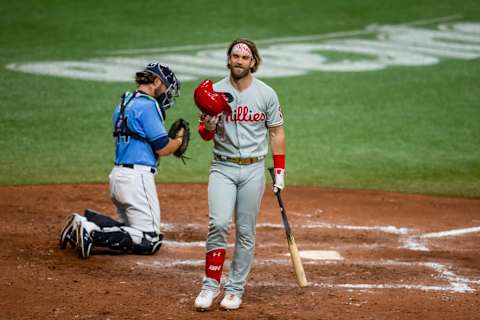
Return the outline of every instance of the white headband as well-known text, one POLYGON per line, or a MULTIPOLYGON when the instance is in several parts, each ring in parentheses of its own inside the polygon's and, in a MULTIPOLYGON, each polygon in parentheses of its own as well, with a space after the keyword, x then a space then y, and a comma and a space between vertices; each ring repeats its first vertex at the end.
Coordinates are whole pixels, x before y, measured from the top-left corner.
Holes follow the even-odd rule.
POLYGON ((252 51, 250 49, 246 44, 242 43, 238 43, 232 47, 232 53, 237 53, 250 56, 251 57, 253 57, 252 51))

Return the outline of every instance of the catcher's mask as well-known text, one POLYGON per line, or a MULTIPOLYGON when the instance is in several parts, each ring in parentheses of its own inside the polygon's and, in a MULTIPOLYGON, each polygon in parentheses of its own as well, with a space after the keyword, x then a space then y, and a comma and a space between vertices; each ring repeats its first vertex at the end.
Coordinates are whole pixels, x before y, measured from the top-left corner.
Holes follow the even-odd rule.
POLYGON ((213 116, 218 114, 224 111, 231 113, 232 111, 227 101, 227 98, 224 94, 213 91, 213 85, 211 80, 205 80, 197 86, 194 92, 194 100, 196 105, 202 112, 213 116))
POLYGON ((166 110, 171 107, 175 104, 175 98, 180 95, 180 81, 176 77, 172 70, 166 66, 162 65, 157 62, 150 63, 144 68, 143 72, 157 76, 164 83, 167 88, 166 91, 156 98, 162 108, 166 110))

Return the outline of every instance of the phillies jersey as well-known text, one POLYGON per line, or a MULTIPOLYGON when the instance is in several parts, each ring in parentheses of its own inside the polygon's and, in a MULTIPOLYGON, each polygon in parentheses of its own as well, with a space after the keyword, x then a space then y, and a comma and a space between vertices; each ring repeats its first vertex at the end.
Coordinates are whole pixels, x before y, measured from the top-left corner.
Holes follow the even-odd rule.
POLYGON ((232 113, 222 113, 217 124, 213 152, 218 155, 229 157, 237 157, 244 158, 265 156, 268 152, 268 137, 267 139, 268 128, 283 125, 283 117, 278 97, 275 91, 268 85, 254 77, 249 87, 241 92, 232 86, 229 76, 217 82, 213 87, 216 92, 222 92, 227 96, 232 113))

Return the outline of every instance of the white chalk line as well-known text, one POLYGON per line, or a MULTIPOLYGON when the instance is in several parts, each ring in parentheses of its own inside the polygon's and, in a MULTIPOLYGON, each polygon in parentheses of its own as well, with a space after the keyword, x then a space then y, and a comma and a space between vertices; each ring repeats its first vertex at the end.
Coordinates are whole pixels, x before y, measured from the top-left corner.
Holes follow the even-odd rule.
MULTIPOLYGON (((309 287, 330 289, 339 289, 358 290, 362 291, 367 290, 392 289, 402 289, 411 290, 430 291, 453 292, 459 292, 449 286, 418 285, 412 284, 335 284, 323 283, 309 282, 308 285, 309 287)), ((250 284, 249 282, 248 286, 257 287, 289 287, 294 288, 299 286, 294 283, 272 282, 257 282, 250 284)), ((465 292, 460 292, 461 293, 467 293, 465 292)))
MULTIPOLYGON (((435 262, 405 262, 392 260, 388 260, 383 262, 352 262, 348 265, 385 266, 415 268, 422 267, 430 269, 438 274, 434 278, 442 279, 449 283, 444 286, 439 285, 399 284, 352 284, 344 283, 336 284, 309 282, 310 287, 364 290, 367 289, 412 289, 426 291, 445 291, 459 293, 471 293, 476 291, 469 284, 480 284, 479 280, 471 280, 456 274, 449 269, 446 265, 435 262)), ((204 267, 205 259, 197 259, 195 260, 173 260, 155 261, 151 263, 137 262, 138 266, 160 269, 166 269, 184 266, 197 267, 204 267)), ((274 265, 291 266, 290 259, 254 259, 254 266, 261 265, 274 265)), ((250 281, 248 286, 262 287, 266 286, 275 287, 296 287, 296 283, 255 281, 250 281)), ((303 263, 305 265, 324 265, 337 264, 342 263, 337 260, 310 260, 306 259, 303 263)), ((230 261, 225 261, 225 268, 230 268, 230 261)))
MULTIPOLYGON (((181 266, 189 266, 193 267, 198 266, 204 266, 205 259, 190 259, 182 260, 170 259, 168 260, 154 261, 149 263, 138 261, 140 262, 135 263, 140 266, 158 268, 171 268, 181 266)), ((291 266, 291 259, 254 259, 253 265, 259 266, 268 265, 276 265, 291 266)), ((332 264, 336 264, 338 260, 304 260, 302 263, 305 265, 332 264)), ((229 268, 230 264, 230 260, 226 260, 224 266, 229 268)))
MULTIPOLYGON (((163 247, 180 248, 206 248, 206 241, 193 241, 191 242, 185 241, 167 240, 163 240, 163 247)), ((335 245, 335 247, 326 247, 323 249, 350 249, 354 248, 361 249, 372 249, 381 248, 382 245, 375 243, 361 243, 359 244, 345 244, 335 245)), ((285 241, 279 241, 277 242, 265 242, 257 241, 256 248, 286 248, 285 241)), ((302 243, 302 248, 310 248, 313 244, 302 243)), ((236 245, 233 243, 228 243, 227 248, 232 248, 236 245)))
POLYGON ((437 238, 454 236, 463 235, 471 233, 475 233, 480 232, 480 226, 476 226, 478 227, 465 228, 461 229, 456 229, 439 232, 431 233, 429 233, 421 235, 421 238, 437 238))
MULTIPOLYGON (((412 265, 427 267, 430 268, 438 273, 440 278, 447 280, 450 284, 451 291, 460 292, 471 292, 475 291, 467 285, 472 281, 464 277, 460 276, 449 270, 449 269, 446 265, 435 262, 416 262, 412 265)), ((409 266, 413 264, 409 262, 402 262, 390 260, 385 262, 386 265, 403 266, 409 266)))
MULTIPOLYGON (((413 285, 407 284, 338 284, 316 283, 309 283, 310 287, 330 289, 339 289, 358 290, 362 291, 367 290, 392 289, 403 289, 410 290, 431 291, 452 292, 461 293, 468 293, 466 292, 460 292, 455 289, 448 286, 413 285)), ((256 287, 299 287, 295 283, 291 283, 287 284, 278 282, 267 282, 263 283, 257 283, 249 284, 249 286, 256 287)))
MULTIPOLYGON (((360 226, 337 224, 312 222, 307 224, 297 225, 292 225, 293 228, 310 229, 336 229, 341 230, 364 231, 380 232, 404 236, 400 238, 401 246, 403 248, 415 251, 431 251, 423 239, 430 239, 448 237, 459 236, 467 234, 480 232, 480 226, 449 230, 439 232, 420 234, 414 234, 418 231, 414 229, 389 225, 364 226, 360 226)), ((175 231, 179 226, 183 229, 204 229, 205 225, 191 223, 185 225, 170 223, 163 223, 160 228, 165 231, 175 231)), ((171 241, 165 240, 165 245, 173 247, 205 247, 205 241, 200 241, 189 242, 171 241)), ((261 228, 284 229, 283 224, 265 223, 258 223, 256 228, 261 228)), ((268 244, 262 243, 258 247, 272 247, 283 244, 268 244)), ((227 246, 234 247, 233 243, 227 246)))
POLYGON ((167 231, 173 231, 179 229, 185 230, 188 229, 200 229, 207 230, 207 224, 191 223, 185 223, 187 224, 179 223, 160 223, 160 228, 162 232, 167 231))
POLYGON ((403 248, 408 249, 414 251, 430 251, 430 250, 426 244, 421 240, 420 240, 419 236, 411 236, 401 239, 402 245, 403 248))
POLYGON ((342 229, 360 231, 376 231, 393 234, 404 235, 412 232, 414 230, 407 228, 399 228, 391 225, 385 226, 364 226, 342 225, 337 224, 319 223, 313 223, 306 225, 302 225, 299 227, 306 229, 314 228, 335 229, 342 229))
MULTIPOLYGON (((337 284, 313 283, 312 287, 332 288, 355 289, 367 290, 370 289, 416 289, 426 291, 445 291, 465 293, 476 291, 469 286, 469 284, 480 285, 480 280, 471 280, 457 275, 451 271, 444 265, 437 263, 416 263, 417 266, 429 267, 437 272, 441 278, 449 282, 449 286, 429 286, 413 284, 337 284)), ((417 251, 429 251, 428 246, 422 241, 425 239, 430 239, 457 236, 473 233, 480 232, 480 227, 473 227, 449 230, 438 232, 412 235, 413 229, 405 228, 400 228, 393 226, 362 226, 340 225, 324 223, 312 223, 298 226, 304 229, 320 228, 327 229, 342 229, 358 231, 380 231, 386 233, 402 235, 401 241, 404 248, 417 251)), ((153 267, 168 268, 179 266, 204 266, 204 259, 199 260, 183 260, 156 262, 153 263, 153 267)), ((166 246, 179 247, 205 247, 205 241, 184 242, 174 241, 165 241, 166 246)), ((268 265, 272 264, 281 265, 290 265, 290 260, 286 259, 265 259, 263 260, 255 260, 255 265, 268 265)), ((261 223, 256 226, 262 228, 283 228, 283 224, 261 223)), ((335 261, 312 261, 306 260, 302 263, 306 265, 329 264, 335 263, 335 261)), ((409 263, 386 261, 383 265, 398 265, 409 266, 414 264, 409 263)), ((283 246, 283 244, 271 243, 264 243, 259 247, 266 247, 283 246)), ((199 225, 193 224, 189 224, 185 227, 191 228, 195 228, 199 225)), ((175 229, 175 224, 168 224, 171 230, 175 229)), ((257 285, 264 287, 265 283, 257 285)), ((286 286, 283 283, 277 286, 286 286)), ((270 286, 276 286, 273 282, 270 286)), ((233 247, 233 243, 228 246, 233 247)))
MULTIPOLYGON (((298 36, 269 38, 255 41, 258 45, 281 43, 289 42, 290 43, 306 41, 323 40, 350 37, 360 35, 367 35, 376 32, 376 25, 372 25, 363 30, 354 30, 302 36, 298 36)), ((229 42, 224 42, 220 43, 216 43, 199 45, 187 45, 157 48, 133 49, 126 49, 111 51, 107 52, 111 54, 129 54, 152 53, 175 52, 190 51, 217 48, 224 48, 230 44, 229 42)), ((417 26, 458 20, 464 17, 458 13, 453 15, 429 19, 416 20, 404 23, 397 24, 397 26, 417 26)), ((105 53, 105 51, 100 51, 100 53, 105 53)))
MULTIPOLYGON (((188 266, 192 267, 199 266, 204 266, 205 259, 188 259, 182 260, 171 259, 167 260, 155 261, 148 263, 139 261, 135 263, 140 266, 158 268, 172 268, 180 266, 188 266)), ((291 259, 255 259, 253 265, 278 265, 291 266, 291 259)), ((336 263, 337 260, 323 260, 319 262, 318 260, 306 260, 302 262, 305 265, 332 264, 336 263)), ((230 261, 226 260, 224 266, 228 268, 230 265, 230 261)))
MULTIPOLYGON (((179 248, 196 248, 201 247, 205 248, 206 246, 206 242, 204 241, 191 241, 193 242, 183 241, 165 240, 161 243, 166 247, 179 248)), ((261 248, 286 247, 285 243, 283 242, 274 243, 276 242, 270 242, 272 243, 258 243, 257 242, 256 247, 261 248)), ((233 243, 228 243, 227 246, 228 248, 232 248, 236 245, 233 243)))
MULTIPOLYGON (((198 248, 200 247, 205 248, 206 246, 206 242, 204 241, 191 241, 193 242, 183 241, 165 240, 161 242, 163 246, 175 248, 198 248)), ((285 247, 286 246, 284 242, 280 243, 280 242, 276 243, 272 242, 270 243, 265 243, 257 244, 255 245, 259 248, 285 247)), ((228 248, 232 248, 236 245, 233 243, 228 243, 227 246, 228 248)))
POLYGON ((201 247, 205 247, 206 243, 205 241, 193 241, 191 242, 183 241, 163 240, 162 242, 162 246, 172 247, 179 248, 184 248, 201 247))
MULTIPOLYGON (((404 235, 413 232, 413 229, 403 228, 398 228, 394 226, 362 226, 344 225, 324 223, 308 223, 310 224, 296 225, 292 225, 292 228, 311 229, 341 229, 357 231, 374 231, 386 233, 404 235)), ((169 247, 184 248, 205 247, 205 241, 184 241, 164 240, 163 244, 169 247)), ((204 229, 205 225, 191 223, 183 225, 184 224, 166 223, 161 223, 161 230, 171 232, 179 229, 183 230, 188 229, 204 229)), ((283 224, 264 223, 260 223, 255 227, 259 228, 284 229, 283 224)), ((285 243, 262 243, 256 244, 260 248, 279 247, 283 247, 285 243)), ((360 245, 354 245, 354 247, 373 248, 380 246, 377 244, 366 244, 360 245)), ((234 247, 234 244, 230 243, 229 242, 228 247, 234 247)))
MULTIPOLYGON (((320 223, 312 222, 313 223, 303 224, 299 225, 291 224, 292 228, 313 229, 341 229, 361 231, 376 231, 393 234, 397 234, 402 235, 414 232, 414 229, 404 228, 400 228, 393 226, 389 225, 381 226, 360 226, 337 224, 324 223, 320 223)), ((197 224, 191 223, 187 224, 161 223, 161 231, 173 231, 179 229, 206 229, 206 224, 197 224)), ((263 228, 284 229, 283 224, 265 223, 258 223, 256 227, 259 228, 263 228)))
POLYGON ((438 232, 428 233, 417 235, 411 235, 402 239, 403 247, 411 250, 418 251, 430 251, 430 250, 426 243, 424 239, 431 239, 458 236, 466 235, 467 234, 480 232, 480 225, 475 227, 463 228, 459 229, 455 229, 438 232))

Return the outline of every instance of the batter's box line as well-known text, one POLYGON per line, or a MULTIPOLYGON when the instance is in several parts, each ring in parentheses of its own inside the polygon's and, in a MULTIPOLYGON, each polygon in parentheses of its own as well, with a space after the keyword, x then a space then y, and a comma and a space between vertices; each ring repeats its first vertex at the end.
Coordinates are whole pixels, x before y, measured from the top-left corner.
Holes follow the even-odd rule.
POLYGON ((437 272, 439 277, 448 281, 450 285, 447 289, 449 291, 464 293, 469 292, 475 292, 475 290, 468 285, 473 281, 466 278, 458 275, 449 269, 449 267, 443 264, 435 262, 402 262, 390 260, 385 261, 385 265, 402 266, 420 266, 429 268, 437 272))
MULTIPOLYGON (((161 245, 165 248, 178 249, 203 248, 207 247, 205 241, 185 241, 167 240, 163 240, 161 245)), ((366 243, 362 244, 353 244, 335 245, 334 249, 349 249, 353 248, 360 249, 374 249, 379 248, 382 246, 375 243, 371 244, 366 243)), ((257 241, 255 245, 257 249, 283 248, 285 248, 285 244, 282 242, 263 242, 257 241)), ((319 245, 317 243, 308 244, 306 243, 302 243, 301 246, 302 248, 306 248, 319 245)), ((235 244, 230 241, 227 245, 228 248, 234 248, 235 244)))
MULTIPOLYGON (((480 232, 480 226, 449 230, 423 234, 414 229, 389 225, 361 226, 325 223, 309 223, 307 224, 293 225, 292 228, 311 229, 326 229, 377 232, 381 232, 389 234, 393 234, 401 236, 400 241, 403 248, 415 251, 430 251, 425 240, 430 239, 457 236, 480 232)), ((258 223, 256 228, 267 228, 282 229, 285 227, 281 224, 267 223, 258 223)), ((182 244, 181 242, 171 241, 171 245, 180 247, 203 246, 203 242, 195 242, 190 244, 187 242, 182 244)), ((161 230, 166 231, 175 231, 180 224, 171 223, 161 223, 161 230)), ((181 225, 181 228, 199 229, 205 227, 200 224, 191 223, 186 225, 181 225)))
POLYGON ((413 235, 411 235, 402 239, 403 247, 411 250, 418 251, 430 251, 426 243, 426 240, 431 239, 436 239, 449 237, 460 236, 468 234, 480 232, 480 226, 473 227, 463 228, 458 229, 454 229, 437 232, 428 233, 413 235))
MULTIPOLYGON (((399 227, 388 225, 362 226, 338 224, 324 223, 310 222, 306 224, 292 224, 292 228, 311 229, 341 229, 357 231, 376 231, 385 233, 401 235, 405 235, 410 234, 417 231, 414 229, 399 227)), ((161 223, 161 231, 170 231, 190 229, 205 229, 207 225, 195 223, 184 224, 168 223, 161 223)), ((256 228, 265 228, 282 229, 284 228, 283 224, 267 223, 257 223, 256 228)))
MULTIPOLYGON (((467 234, 480 232, 480 226, 448 230, 438 232, 426 233, 422 234, 418 230, 409 228, 392 226, 393 225, 375 226, 361 226, 325 223, 308 223, 310 224, 294 225, 293 228, 312 229, 327 229, 359 231, 381 232, 389 234, 394 234, 400 236, 401 247, 407 249, 415 251, 430 251, 426 242, 426 239, 431 239, 458 236, 467 234)), ((264 223, 257 225, 257 227, 278 228, 283 228, 283 225, 279 224, 264 223)))
MULTIPOLYGON (((453 292, 459 292, 447 286, 412 285, 408 284, 337 284, 315 283, 309 283, 308 285, 309 287, 327 289, 337 289, 358 290, 362 291, 369 290, 392 289, 400 289, 413 290, 430 291, 453 292)), ((259 282, 252 284, 248 284, 248 286, 255 287, 292 287, 290 288, 299 287, 293 283, 288 284, 277 282, 259 282)))
MULTIPOLYGON (((206 246, 206 242, 204 241, 190 241, 192 242, 185 241, 167 240, 163 240, 162 243, 164 247, 171 248, 205 248, 206 246)), ((271 242, 273 243, 256 243, 256 247, 260 248, 285 247, 285 246, 286 245, 275 242, 271 242)), ((235 244, 230 242, 227 245, 228 248, 234 248, 235 244)), ((358 247, 358 245, 355 246, 358 247)))
MULTIPOLYGON (((471 280, 456 274, 443 264, 435 262, 406 262, 391 260, 380 262, 367 262, 363 261, 350 263, 354 265, 381 266, 420 267, 428 268, 436 272, 436 277, 448 281, 448 286, 409 284, 396 284, 392 283, 380 284, 333 284, 312 282, 308 283, 310 287, 347 289, 355 290, 382 289, 412 289, 426 291, 439 291, 461 293, 471 293, 476 291, 469 284, 479 284, 480 281, 475 280, 471 280)), ((153 263, 137 262, 137 266, 159 269, 166 269, 184 266, 199 267, 204 267, 205 259, 198 259, 196 260, 170 260, 154 261, 153 263)), ((297 287, 293 279, 292 282, 278 282, 250 281, 248 286, 261 287, 269 286, 274 287, 297 287)), ((281 265, 290 267, 291 263, 289 259, 254 259, 254 265, 281 265)), ((325 265, 338 264, 338 261, 310 261, 304 261, 304 265, 325 265)), ((225 262, 225 268, 229 269, 230 265, 230 261, 225 262)))
MULTIPOLYGON (((424 267, 429 268, 438 273, 437 277, 445 280, 450 284, 446 286, 434 285, 404 284, 406 283, 398 284, 391 283, 381 284, 350 284, 346 283, 338 284, 323 283, 313 282, 309 282, 309 287, 336 289, 361 290, 388 289, 403 289, 410 290, 433 291, 451 292, 458 293, 472 293, 477 291, 469 286, 469 284, 478 283, 478 281, 468 279, 457 275, 446 266, 442 264, 433 262, 403 262, 390 260, 382 263, 366 262, 354 263, 357 265, 371 265, 378 266, 378 265, 410 267, 424 267)), ((293 280, 291 283, 279 282, 269 282, 261 281, 248 284, 253 287, 264 287, 268 286, 277 287, 298 287, 293 280)), ((308 262, 304 264, 312 264, 308 262)))

